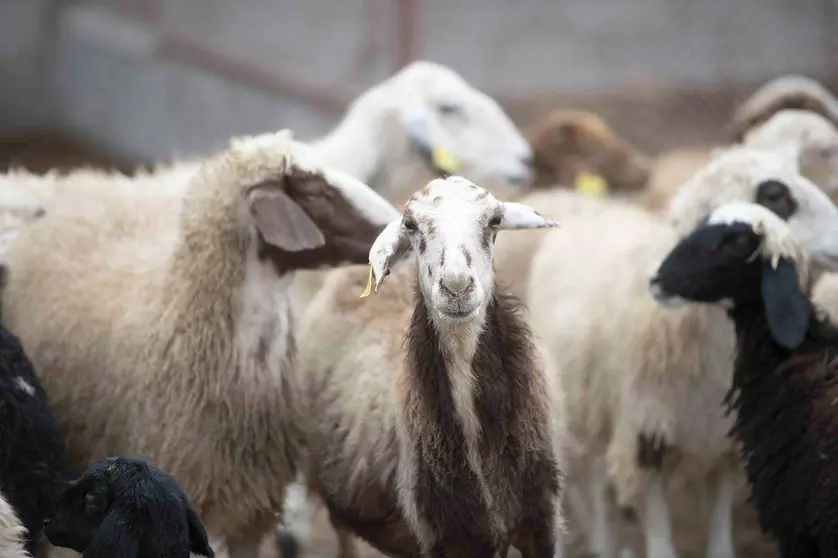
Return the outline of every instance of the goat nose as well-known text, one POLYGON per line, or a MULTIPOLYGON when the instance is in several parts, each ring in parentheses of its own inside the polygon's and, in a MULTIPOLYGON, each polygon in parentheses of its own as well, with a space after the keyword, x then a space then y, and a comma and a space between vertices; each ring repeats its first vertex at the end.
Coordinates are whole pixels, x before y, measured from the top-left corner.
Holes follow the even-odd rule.
POLYGON ((455 296, 462 295, 470 289, 474 283, 474 278, 467 274, 457 274, 446 277, 444 281, 441 282, 441 287, 451 295, 455 296))

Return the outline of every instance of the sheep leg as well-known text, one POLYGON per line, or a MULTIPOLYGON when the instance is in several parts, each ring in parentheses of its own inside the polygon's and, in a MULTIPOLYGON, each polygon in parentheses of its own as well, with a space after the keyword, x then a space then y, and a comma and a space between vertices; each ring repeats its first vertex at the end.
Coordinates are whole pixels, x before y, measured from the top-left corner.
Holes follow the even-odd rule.
POLYGON ((230 558, 258 558, 262 537, 251 535, 247 536, 237 537, 228 537, 228 554, 230 558))
POLYGON ((616 513, 610 493, 605 461, 599 458, 589 479, 589 492, 592 503, 592 511, 590 531, 588 540, 589 550, 599 558, 615 558, 617 553, 617 524, 616 513))
POLYGON ((735 490, 735 479, 734 472, 727 463, 722 463, 714 470, 709 479, 714 498, 711 513, 709 539, 706 558, 735 558, 735 553, 733 539, 732 518, 733 502, 735 490))
POLYGON ((568 508, 585 533, 587 540, 591 539, 590 525, 591 523, 591 515, 587 500, 582 488, 588 488, 588 481, 581 479, 573 479, 567 482, 565 488, 565 494, 567 498, 568 508))
POLYGON ((338 558, 358 558, 359 554, 357 549, 357 545, 352 531, 345 526, 334 514, 330 513, 330 522, 335 533, 337 541, 338 551, 338 558))
POLYGON ((301 549, 309 538, 313 516, 313 508, 311 504, 305 478, 302 472, 298 472, 295 481, 288 486, 285 491, 283 521, 276 529, 276 541, 282 558, 294 558, 300 554, 301 549))
POLYGON ((649 471, 649 483, 645 495, 643 524, 647 558, 676 558, 677 556, 672 539, 669 510, 665 498, 663 478, 659 472, 649 471))

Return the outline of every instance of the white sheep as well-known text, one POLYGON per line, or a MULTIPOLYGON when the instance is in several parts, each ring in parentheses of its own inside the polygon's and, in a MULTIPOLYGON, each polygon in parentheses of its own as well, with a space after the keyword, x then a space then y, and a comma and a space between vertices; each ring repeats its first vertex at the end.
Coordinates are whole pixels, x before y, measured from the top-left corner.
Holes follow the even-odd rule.
POLYGON ((27 536, 27 530, 20 521, 15 511, 5 498, 0 492, 0 555, 4 558, 31 558, 30 554, 24 549, 24 543, 27 536))
POLYGON ((341 556, 353 556, 351 532, 392 556, 452 555, 504 556, 510 542, 527 557, 553 557, 555 539, 561 535, 560 478, 563 450, 562 400, 553 376, 546 374, 516 300, 493 283, 492 247, 499 230, 551 227, 557 225, 520 204, 499 202, 492 194, 461 177, 434 180, 408 200, 402 216, 384 230, 370 251, 371 270, 357 266, 330 271, 323 288, 312 302, 300 327, 301 370, 307 382, 302 395, 310 488, 325 501, 340 541, 341 556), (416 262, 395 262, 412 249, 416 262), (365 284, 375 297, 358 299, 365 284), (389 274, 389 286, 378 289, 389 274))
MULTIPOLYGON (((455 172, 473 179, 516 190, 528 185, 532 179, 530 146, 503 109, 490 97, 473 87, 451 68, 428 61, 415 61, 362 94, 351 104, 337 126, 324 137, 308 142, 318 159, 331 168, 342 171, 368 185, 393 203, 400 203, 419 186, 439 175, 455 172)), ((200 166, 200 160, 186 158, 136 172, 139 186, 167 187, 176 192, 187 185, 200 166)), ((45 200, 55 188, 63 193, 62 175, 53 171, 42 176, 15 169, 0 179, 24 181, 45 200), (38 184, 40 177, 47 184, 38 184)), ((91 180, 107 187, 108 180, 121 181, 125 178, 120 172, 80 168, 91 180)), ((73 186, 78 187, 80 181, 71 177, 73 186)))
POLYGON ((769 81, 759 88, 735 110, 732 119, 732 133, 734 141, 741 141, 747 134, 749 130, 765 122, 780 110, 789 109, 805 110, 819 115, 838 126, 838 99, 822 84, 816 80, 802 75, 788 74, 769 81))
MULTIPOLYGON (((788 164, 796 167, 803 176, 814 182, 832 198, 838 200, 838 128, 822 117, 812 112, 788 109, 779 111, 767 121, 754 127, 745 139, 744 145, 762 149, 772 149, 788 160, 788 164)), ((542 231, 526 235, 512 235, 499 238, 496 247, 497 272, 500 280, 510 285, 511 292, 522 299, 526 297, 532 257, 546 232, 542 231)), ((580 196, 559 188, 528 193, 516 200, 533 207, 545 215, 558 218, 567 215, 578 215, 582 212, 597 212, 614 204, 623 206, 624 202, 580 196)), ((646 201, 640 200, 638 205, 648 209, 646 201)), ((724 148, 715 150, 716 155, 723 153, 724 148)), ((708 153, 705 163, 714 158, 708 153)))
POLYGON ((295 477, 299 449, 297 403, 295 396, 296 352, 288 290, 296 268, 365 261, 374 238, 399 213, 379 195, 345 174, 320 165, 310 149, 286 132, 232 139, 228 150, 203 162, 183 192, 143 196, 127 195, 118 189, 110 194, 52 204, 45 217, 23 229, 4 255, 8 278, 3 294, 4 321, 17 334, 39 373, 52 405, 65 430, 68 450, 76 470, 109 455, 141 455, 175 475, 197 508, 212 538, 226 538, 230 556, 255 558, 262 537, 274 528, 286 485, 295 477))
POLYGON ((722 414, 721 402, 731 384, 732 329, 721 308, 693 307, 667 312, 648 295, 648 272, 672 246, 712 209, 731 200, 756 201, 786 219, 805 248, 814 251, 838 237, 837 210, 824 193, 773 152, 736 146, 721 153, 680 190, 670 207, 672 226, 640 208, 613 204, 603 211, 576 216, 562 215, 565 235, 547 233, 533 261, 528 298, 534 332, 542 336, 562 375, 570 433, 586 451, 580 462, 568 465, 569 480, 593 497, 592 550, 606 557, 616 554, 614 515, 605 489, 610 479, 621 503, 638 505, 646 535, 646 556, 674 556, 667 506, 663 497, 664 481, 679 460, 684 476, 709 474, 715 486, 708 557, 733 557, 731 513, 735 473, 739 468, 734 444, 726 437, 731 421, 722 414))
MULTIPOLYGON (((741 143, 752 130, 760 127, 780 111, 789 110, 805 111, 821 117, 838 127, 838 100, 821 84, 811 78, 795 75, 786 75, 770 81, 758 89, 735 109, 731 117, 730 140, 735 144, 741 143)), ((643 206, 656 211, 665 211, 668 202, 677 189, 713 158, 713 151, 724 146, 697 147, 671 149, 659 155, 652 171, 643 206)))

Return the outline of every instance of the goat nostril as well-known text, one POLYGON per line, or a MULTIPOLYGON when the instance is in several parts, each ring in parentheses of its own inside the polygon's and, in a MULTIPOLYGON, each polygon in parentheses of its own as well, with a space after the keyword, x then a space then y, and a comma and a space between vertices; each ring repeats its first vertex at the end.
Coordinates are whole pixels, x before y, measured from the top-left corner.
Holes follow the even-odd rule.
POLYGON ((473 288, 474 282, 474 278, 470 276, 460 276, 456 277, 453 277, 445 281, 440 283, 440 287, 450 296, 460 296, 466 293, 473 288))
POLYGON ((50 523, 52 518, 46 517, 43 523, 44 527, 48 526, 50 523))

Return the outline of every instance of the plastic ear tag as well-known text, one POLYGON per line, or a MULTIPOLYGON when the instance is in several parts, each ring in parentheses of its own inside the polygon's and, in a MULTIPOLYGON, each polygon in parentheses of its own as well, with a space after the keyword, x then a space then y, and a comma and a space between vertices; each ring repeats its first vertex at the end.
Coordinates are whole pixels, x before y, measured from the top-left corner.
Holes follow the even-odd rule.
POLYGON ((433 148, 432 155, 432 161, 434 166, 441 171, 448 173, 454 173, 461 167, 461 162, 458 156, 449 150, 437 145, 433 148))
POLYGON ((371 264, 369 267, 369 273, 368 282, 366 287, 363 292, 359 297, 363 299, 371 295, 372 293, 374 278, 373 266, 371 264))
POLYGON ((607 184, 601 176, 585 172, 582 172, 577 175, 575 182, 575 189, 584 194, 592 195, 598 197, 604 197, 608 192, 607 184))

